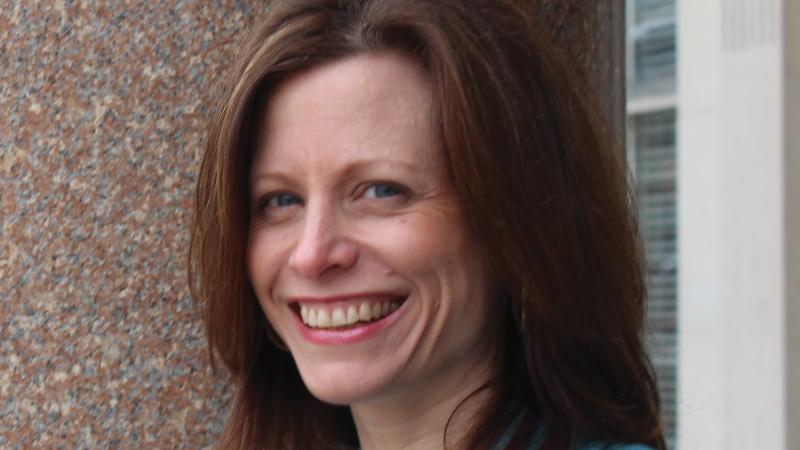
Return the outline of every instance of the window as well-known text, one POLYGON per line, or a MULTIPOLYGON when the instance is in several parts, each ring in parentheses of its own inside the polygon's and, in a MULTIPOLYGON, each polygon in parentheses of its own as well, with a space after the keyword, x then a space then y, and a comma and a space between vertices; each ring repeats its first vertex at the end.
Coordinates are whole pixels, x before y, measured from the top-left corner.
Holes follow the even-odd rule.
POLYGON ((636 187, 640 230, 644 244, 647 263, 647 277, 649 297, 646 342, 658 379, 667 444, 670 449, 675 447, 677 395, 677 270, 676 161, 676 123, 675 90, 676 67, 675 0, 627 0, 628 26, 628 156, 636 187))
POLYGON ((674 94, 676 73, 675 72, 676 51, 675 0, 629 0, 629 14, 628 25, 630 53, 628 76, 629 96, 636 98, 646 96, 653 96, 674 94))
POLYGON ((663 421, 669 442, 674 441, 676 419, 677 379, 677 246, 675 171, 675 109, 633 115, 631 120, 634 148, 634 175, 636 182, 640 231, 644 244, 647 263, 648 301, 647 344, 658 378, 663 410, 663 421))

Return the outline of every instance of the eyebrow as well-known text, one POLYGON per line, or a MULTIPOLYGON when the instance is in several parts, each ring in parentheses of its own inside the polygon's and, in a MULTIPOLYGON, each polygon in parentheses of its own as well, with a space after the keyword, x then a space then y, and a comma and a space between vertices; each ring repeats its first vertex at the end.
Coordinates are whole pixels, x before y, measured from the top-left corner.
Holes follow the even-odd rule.
POLYGON ((349 164, 344 170, 345 173, 358 172, 356 171, 367 169, 374 166, 402 166, 404 169, 412 171, 418 171, 419 169, 417 165, 400 160, 388 160, 384 158, 369 158, 357 160, 349 164))
POLYGON ((261 171, 251 175, 249 178, 249 183, 252 184, 257 181, 267 179, 265 180, 274 179, 286 183, 290 183, 291 179, 288 175, 281 172, 267 171, 261 171))
MULTIPOLYGON (((342 171, 346 176, 376 166, 400 166, 404 169, 415 173, 421 171, 417 165, 398 160, 389 160, 382 158, 367 158, 357 160, 344 167, 342 171)), ((290 183, 292 178, 284 172, 269 169, 257 172, 249 177, 251 183, 261 179, 276 179, 279 181, 290 183)))

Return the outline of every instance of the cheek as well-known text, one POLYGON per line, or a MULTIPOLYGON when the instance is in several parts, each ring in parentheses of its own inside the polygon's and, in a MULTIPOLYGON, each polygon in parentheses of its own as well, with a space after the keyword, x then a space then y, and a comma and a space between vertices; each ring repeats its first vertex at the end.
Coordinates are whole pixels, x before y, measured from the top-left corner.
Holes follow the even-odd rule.
POLYGON ((259 243, 257 233, 256 235, 252 231, 248 237, 248 241, 245 250, 245 261, 247 276, 253 288, 257 290, 259 284, 257 280, 261 271, 260 268, 262 266, 261 257, 259 250, 259 243))
POLYGON ((402 275, 413 277, 416 282, 434 283, 440 288, 446 288, 450 291, 464 289, 470 284, 484 280, 483 256, 479 254, 475 240, 469 237, 465 225, 460 222, 455 214, 429 215, 419 214, 401 218, 380 225, 381 229, 361 230, 362 241, 376 252, 393 269, 398 271, 402 275))
POLYGON ((271 237, 256 230, 250 233, 245 255, 246 268, 248 279, 255 293, 260 306, 268 321, 279 336, 285 336, 280 319, 278 305, 272 301, 272 293, 274 282, 277 276, 277 272, 280 267, 279 258, 279 249, 276 242, 271 237))
POLYGON ((277 241, 265 233, 257 230, 252 230, 248 238, 248 243, 246 247, 245 259, 247 275, 249 280, 259 299, 263 306, 264 300, 269 296, 272 283, 275 278, 277 269, 281 267, 280 258, 280 249, 277 241))
POLYGON ((403 217, 381 223, 375 223, 370 225, 369 229, 363 229, 358 233, 362 242, 377 253, 393 268, 410 275, 419 275, 430 274, 438 268, 448 265, 449 261, 457 257, 461 231, 456 227, 446 227, 442 220, 421 215, 411 217, 403 217))

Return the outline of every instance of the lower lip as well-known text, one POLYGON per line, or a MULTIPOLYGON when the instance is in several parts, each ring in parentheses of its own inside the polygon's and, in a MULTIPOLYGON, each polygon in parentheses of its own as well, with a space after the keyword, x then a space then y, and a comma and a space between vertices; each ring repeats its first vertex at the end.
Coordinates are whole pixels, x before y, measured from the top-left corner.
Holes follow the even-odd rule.
POLYGON ((395 322, 403 309, 404 302, 398 309, 380 320, 351 328, 339 330, 333 329, 321 329, 311 328, 305 325, 297 314, 292 314, 301 333, 307 341, 320 345, 339 345, 355 343, 368 339, 377 334, 395 322))

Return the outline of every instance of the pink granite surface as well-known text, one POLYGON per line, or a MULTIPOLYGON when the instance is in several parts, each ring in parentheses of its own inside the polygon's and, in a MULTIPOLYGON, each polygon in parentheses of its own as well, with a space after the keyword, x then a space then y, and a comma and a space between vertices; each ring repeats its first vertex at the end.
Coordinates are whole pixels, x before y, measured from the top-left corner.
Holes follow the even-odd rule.
POLYGON ((224 372, 209 369, 203 330, 187 289, 185 270, 188 218, 198 159, 203 145, 207 107, 242 32, 266 7, 260 1, 120 0, 98 2, 6 0, 0 8, 0 448, 203 448, 213 444, 227 410, 230 393, 224 372))

